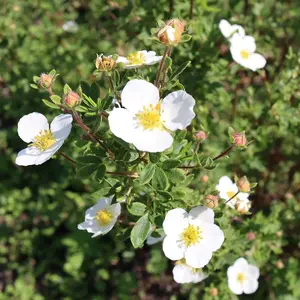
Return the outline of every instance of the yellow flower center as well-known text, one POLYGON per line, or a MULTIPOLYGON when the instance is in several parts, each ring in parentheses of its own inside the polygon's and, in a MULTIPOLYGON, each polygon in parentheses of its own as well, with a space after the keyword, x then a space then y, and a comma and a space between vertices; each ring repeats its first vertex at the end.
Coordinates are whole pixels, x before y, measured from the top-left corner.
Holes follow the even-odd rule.
POLYGON ((145 63, 145 58, 143 53, 138 51, 139 52, 136 52, 132 53, 127 56, 127 60, 128 60, 130 65, 141 65, 145 63))
POLYGON ((136 118, 141 126, 142 126, 144 130, 151 130, 155 128, 163 129, 161 128, 163 128, 160 117, 160 104, 155 105, 154 107, 151 103, 148 108, 144 106, 142 111, 136 114, 136 118))
POLYGON ((236 193, 232 191, 229 191, 226 193, 229 198, 232 198, 236 193))
POLYGON ((29 146, 33 146, 37 148, 42 151, 44 151, 51 147, 56 141, 56 140, 50 130, 41 130, 38 135, 34 137, 34 142, 29 146))
POLYGON ((246 50, 242 50, 241 49, 240 54, 243 59, 248 59, 250 55, 250 52, 246 50))
POLYGON ((199 226, 197 226, 189 225, 183 232, 181 236, 183 242, 186 246, 187 247, 191 246, 197 243, 202 239, 201 234, 202 231, 201 230, 199 226))
POLYGON ((244 274, 245 273, 238 273, 237 276, 237 281, 241 284, 245 281, 246 277, 244 274))
POLYGON ((101 209, 97 211, 95 218, 101 226, 103 226, 107 225, 112 221, 113 217, 112 213, 107 209, 101 210, 101 209))

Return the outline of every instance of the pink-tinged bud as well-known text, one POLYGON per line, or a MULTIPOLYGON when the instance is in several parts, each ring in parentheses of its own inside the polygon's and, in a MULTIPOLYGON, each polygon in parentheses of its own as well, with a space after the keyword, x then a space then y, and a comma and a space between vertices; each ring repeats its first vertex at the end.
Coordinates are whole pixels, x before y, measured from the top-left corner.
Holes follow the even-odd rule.
POLYGON ((111 57, 113 56, 103 56, 103 54, 99 55, 98 54, 96 60, 95 65, 97 69, 98 70, 103 72, 107 71, 111 71, 112 70, 116 67, 116 61, 111 57))
POLYGON ((242 148, 246 147, 247 143, 247 140, 244 132, 240 132, 242 133, 234 133, 233 135, 234 143, 237 147, 241 147, 242 148))
POLYGON ((251 241, 255 240, 256 236, 254 232, 248 232, 246 236, 247 240, 251 241))
POLYGON ((211 288, 209 292, 212 297, 214 297, 218 296, 219 292, 217 288, 211 288))
POLYGON ((219 197, 215 195, 207 195, 204 200, 206 206, 210 208, 214 208, 218 207, 218 205, 219 197))
POLYGON ((157 36, 161 43, 171 46, 175 46, 180 43, 182 34, 184 31, 184 22, 178 19, 172 19, 165 22, 165 26, 164 26, 158 31, 157 36))
POLYGON ((69 91, 64 97, 64 104, 70 108, 73 108, 81 104, 81 99, 80 95, 73 91, 69 91))
POLYGON ((203 183, 207 183, 209 179, 210 178, 206 175, 202 175, 204 176, 200 176, 202 177, 200 178, 203 183))
POLYGON ((237 185, 239 189, 240 192, 242 192, 246 193, 250 192, 250 184, 246 176, 244 176, 237 181, 237 185))
POLYGON ((284 267, 284 262, 283 264, 282 260, 278 260, 277 262, 276 260, 276 267, 279 269, 283 269, 284 267))
POLYGON ((282 231, 278 231, 277 233, 276 231, 276 236, 280 238, 283 236, 283 232, 282 231))
POLYGON ((206 140, 207 139, 207 135, 206 132, 202 131, 198 131, 200 132, 196 132, 194 135, 194 138, 199 141, 201 142, 206 140))
POLYGON ((42 73, 38 82, 38 85, 43 88, 47 89, 51 87, 54 81, 54 76, 48 74, 42 73))

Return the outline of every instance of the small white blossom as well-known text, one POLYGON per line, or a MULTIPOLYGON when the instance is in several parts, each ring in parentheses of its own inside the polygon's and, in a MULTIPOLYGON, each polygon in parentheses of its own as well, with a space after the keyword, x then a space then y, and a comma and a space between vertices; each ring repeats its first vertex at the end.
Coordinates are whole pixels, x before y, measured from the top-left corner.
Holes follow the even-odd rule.
POLYGON ((163 226, 166 236, 163 242, 163 250, 166 257, 172 260, 180 260, 184 258, 186 263, 193 268, 201 268, 208 264, 212 256, 212 253, 220 248, 224 240, 224 233, 218 226, 214 224, 214 212, 209 208, 201 206, 197 206, 188 213, 183 208, 176 208, 169 211, 166 215, 163 226))
POLYGON ((126 57, 120 56, 118 57, 116 62, 118 63, 122 63, 125 65, 125 69, 128 69, 137 68, 144 65, 152 65, 157 63, 161 61, 162 57, 163 56, 158 56, 157 57, 156 52, 152 51, 141 50, 143 51, 138 51, 130 54, 126 57))
POLYGON ((252 294, 257 290, 258 286, 258 279, 260 274, 259 272, 259 268, 254 265, 249 264, 245 258, 240 258, 235 261, 233 265, 229 267, 227 271, 228 283, 229 289, 235 294, 240 295, 243 293, 248 294, 252 294))
POLYGON ((154 237, 152 236, 152 232, 153 232, 155 227, 152 227, 148 235, 146 242, 147 245, 153 245, 162 241, 165 237, 166 236, 165 233, 162 233, 160 237, 154 237))
POLYGON ((266 64, 266 60, 261 54, 255 53, 256 47, 255 40, 252 36, 248 36, 242 37, 238 35, 234 35, 232 39, 231 38, 231 43, 230 50, 233 60, 244 67, 249 69, 253 71, 264 68, 266 64))
POLYGON ((27 148, 19 152, 16 159, 16 164, 22 166, 35 165, 39 165, 50 159, 60 148, 63 144, 65 139, 69 136, 72 126, 72 115, 68 114, 62 114, 54 118, 49 129, 49 124, 45 116, 39 113, 33 112, 21 118, 18 123, 18 135, 25 143, 30 143, 27 148))
POLYGON ((232 182, 232 181, 228 176, 224 176, 220 178, 219 182, 216 186, 216 188, 219 192, 219 194, 220 198, 224 199, 227 205, 231 207, 232 208, 234 208, 240 212, 244 213, 248 212, 251 206, 251 203, 248 198, 250 194, 239 192, 234 198, 233 196, 238 192, 238 188, 236 184, 232 182), (227 200, 232 199, 229 201, 227 200))
POLYGON ((184 260, 181 260, 177 262, 173 269, 173 277, 176 282, 181 284, 190 283, 198 283, 204 280, 206 277, 201 268, 193 268, 186 264, 184 260))
POLYGON ((68 21, 62 25, 62 29, 67 32, 74 33, 78 31, 78 24, 74 21, 68 21))
POLYGON ((161 102, 158 88, 152 84, 144 80, 135 79, 128 82, 121 93, 121 101, 123 108, 114 108, 108 118, 110 129, 114 135, 129 143, 133 143, 138 150, 150 152, 162 152, 171 146, 173 142, 173 138, 170 132, 179 129, 185 129, 191 122, 195 116, 193 109, 195 102, 194 98, 183 90, 176 91, 168 94, 161 102))
POLYGON ((231 25, 227 20, 222 19, 219 24, 219 28, 224 37, 230 40, 231 42, 232 37, 236 34, 242 37, 246 36, 245 35, 245 31, 243 27, 239 25, 235 24, 231 25))
POLYGON ((120 203, 111 204, 112 200, 112 197, 108 198, 103 198, 99 200, 97 204, 93 206, 86 210, 85 217, 85 222, 78 224, 78 229, 82 230, 86 230, 90 233, 94 233, 93 234, 92 238, 108 233, 114 226, 121 212, 121 207, 120 203))

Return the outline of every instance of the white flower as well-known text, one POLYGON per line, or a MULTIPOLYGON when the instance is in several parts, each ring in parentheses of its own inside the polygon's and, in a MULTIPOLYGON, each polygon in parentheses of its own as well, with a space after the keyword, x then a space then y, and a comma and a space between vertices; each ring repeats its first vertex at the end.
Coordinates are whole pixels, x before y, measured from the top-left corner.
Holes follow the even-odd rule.
POLYGON ((125 69, 128 69, 137 68, 144 65, 152 65, 157 63, 161 61, 162 57, 163 56, 156 56, 156 52, 152 51, 141 50, 143 51, 138 51, 130 54, 126 57, 120 56, 118 57, 116 62, 125 64, 125 69))
POLYGON ((234 208, 240 212, 244 213, 248 212, 251 206, 251 203, 248 198, 250 194, 239 192, 234 198, 233 196, 238 192, 238 188, 236 184, 232 182, 230 178, 228 176, 224 176, 220 178, 219 182, 216 186, 216 188, 219 192, 219 194, 220 198, 224 199, 227 205, 231 207, 232 208, 234 208), (230 199, 232 199, 228 202, 226 202, 230 199))
POLYGON ((108 198, 103 198, 99 200, 97 204, 93 206, 86 210, 85 217, 85 222, 78 224, 78 229, 82 230, 86 230, 90 233, 94 233, 93 234, 92 238, 108 233, 114 226, 121 212, 121 207, 120 203, 111 204, 112 200, 112 197, 108 198))
POLYGON ((233 60, 244 67, 249 69, 253 71, 264 68, 266 64, 266 60, 261 54, 255 53, 256 47, 255 40, 252 36, 248 36, 242 37, 238 35, 234 35, 231 40, 231 43, 230 50, 233 60))
POLYGON ((74 33, 78 31, 78 24, 74 21, 68 21, 62 25, 62 29, 67 32, 74 33))
POLYGON ((170 210, 166 215, 163 226, 166 236, 163 242, 163 249, 165 256, 172 260, 179 260, 184 258, 187 264, 193 268, 201 268, 208 264, 212 256, 212 253, 220 248, 224 240, 224 235, 222 230, 218 226, 214 224, 214 213, 211 209, 201 206, 197 206, 188 213, 183 209, 177 208, 170 210))
POLYGON ((72 115, 68 114, 62 114, 54 118, 49 129, 49 124, 45 116, 39 113, 33 112, 21 118, 18 123, 18 135, 25 143, 30 143, 27 148, 19 152, 15 164, 24 166, 33 165, 39 165, 50 159, 60 148, 63 144, 65 139, 69 136, 72 125, 72 115))
POLYGON ((152 84, 144 80, 135 79, 128 82, 121 93, 121 100, 123 108, 114 108, 108 118, 110 128, 113 134, 129 143, 133 143, 138 150, 150 152, 162 152, 171 146, 173 142, 173 138, 170 132, 179 129, 183 129, 187 127, 195 116, 193 109, 195 102, 194 98, 183 90, 176 91, 169 94, 160 102, 159 90, 152 84))
POLYGON ((219 28, 224 37, 228 39, 229 39, 229 42, 235 34, 240 35, 238 36, 244 37, 245 35, 245 31, 243 27, 239 25, 235 24, 231 25, 227 20, 222 19, 219 24, 219 28))
POLYGON ((188 283, 198 283, 204 280, 206 277, 203 272, 202 269, 193 268, 188 265, 183 261, 185 260, 181 260, 177 262, 173 269, 173 277, 176 282, 181 284, 188 283))
POLYGON ((229 289, 235 294, 239 295, 243 293, 247 294, 251 294, 255 292, 258 288, 259 268, 255 266, 248 263, 246 259, 240 258, 235 261, 233 265, 229 267, 227 271, 228 283, 229 289))
POLYGON ((154 237, 152 236, 152 232, 153 232, 155 227, 153 226, 150 231, 149 233, 146 241, 147 245, 153 245, 162 241, 165 237, 166 236, 165 233, 162 233, 160 237, 154 237))

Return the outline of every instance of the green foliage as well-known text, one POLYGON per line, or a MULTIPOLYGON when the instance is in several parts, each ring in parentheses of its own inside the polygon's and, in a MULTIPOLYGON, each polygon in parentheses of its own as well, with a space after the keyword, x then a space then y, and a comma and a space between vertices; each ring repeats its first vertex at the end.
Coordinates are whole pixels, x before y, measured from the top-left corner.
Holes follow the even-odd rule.
POLYGON ((1 299, 130 299, 134 298, 207 299, 238 299, 227 287, 226 269, 239 257, 243 256, 261 268, 260 286, 254 299, 299 299, 299 252, 297 224, 300 215, 299 194, 300 119, 299 68, 300 59, 296 42, 299 38, 299 9, 296 1, 213 1, 195 0, 193 12, 190 16, 190 1, 72 1, 53 0, 37 1, 8 0, 0 7, 0 157, 0 237, 0 281, 1 299), (120 69, 105 73, 94 72, 96 53, 127 55, 131 52, 144 49, 153 50, 162 56, 164 49, 162 45, 150 39, 150 29, 156 25, 154 20, 166 20, 171 17, 179 17, 189 21, 181 44, 173 49, 171 58, 166 59, 167 72, 165 86, 161 91, 163 96, 178 89, 184 89, 196 99, 195 112, 197 116, 188 130, 176 131, 172 148, 162 153, 141 153, 131 145, 112 135, 108 128, 106 111, 111 109, 114 97, 117 101, 128 78, 142 78, 154 83, 158 66, 124 71, 120 69), (153 236, 160 231, 166 211, 176 207, 182 207, 188 210, 197 205, 205 205, 204 196, 214 193, 219 178, 224 175, 231 177, 247 175, 250 181, 259 183, 253 190, 251 215, 242 215, 222 204, 215 208, 216 223, 223 229, 226 239, 204 270, 209 277, 201 284, 180 286, 173 281, 172 274, 173 263, 166 259, 159 245, 142 247, 152 226, 156 226, 153 236), (25 147, 17 135, 17 122, 24 115, 34 111, 44 113, 50 120, 61 112, 64 95, 71 90, 76 91, 83 99, 76 111, 90 131, 74 125, 70 136, 62 150, 76 162, 76 168, 59 155, 42 166, 18 167, 14 164, 17 152, 25 147), (267 58, 266 69, 253 73, 233 63, 227 44, 218 29, 218 22, 222 17, 241 25, 257 40, 257 50, 267 58), (98 239, 91 239, 89 233, 77 230, 77 224, 83 221, 85 210, 95 204, 98 198, 112 196, 121 203, 125 218, 108 234, 98 239), (231 146, 233 132, 244 131, 250 144, 244 151, 235 149, 215 162, 214 158, 231 146), (40 75, 44 72, 54 76, 53 95, 39 85, 40 75), (198 145, 193 138, 193 131, 203 130, 202 125, 211 133, 206 141, 198 145), (65 32, 61 26, 69 20, 77 20, 78 32, 65 32), (212 296, 212 288, 218 289, 218 296, 212 296), (256 238, 249 240, 248 233, 254 233, 256 238), (91 132, 97 141, 90 139, 91 132))

